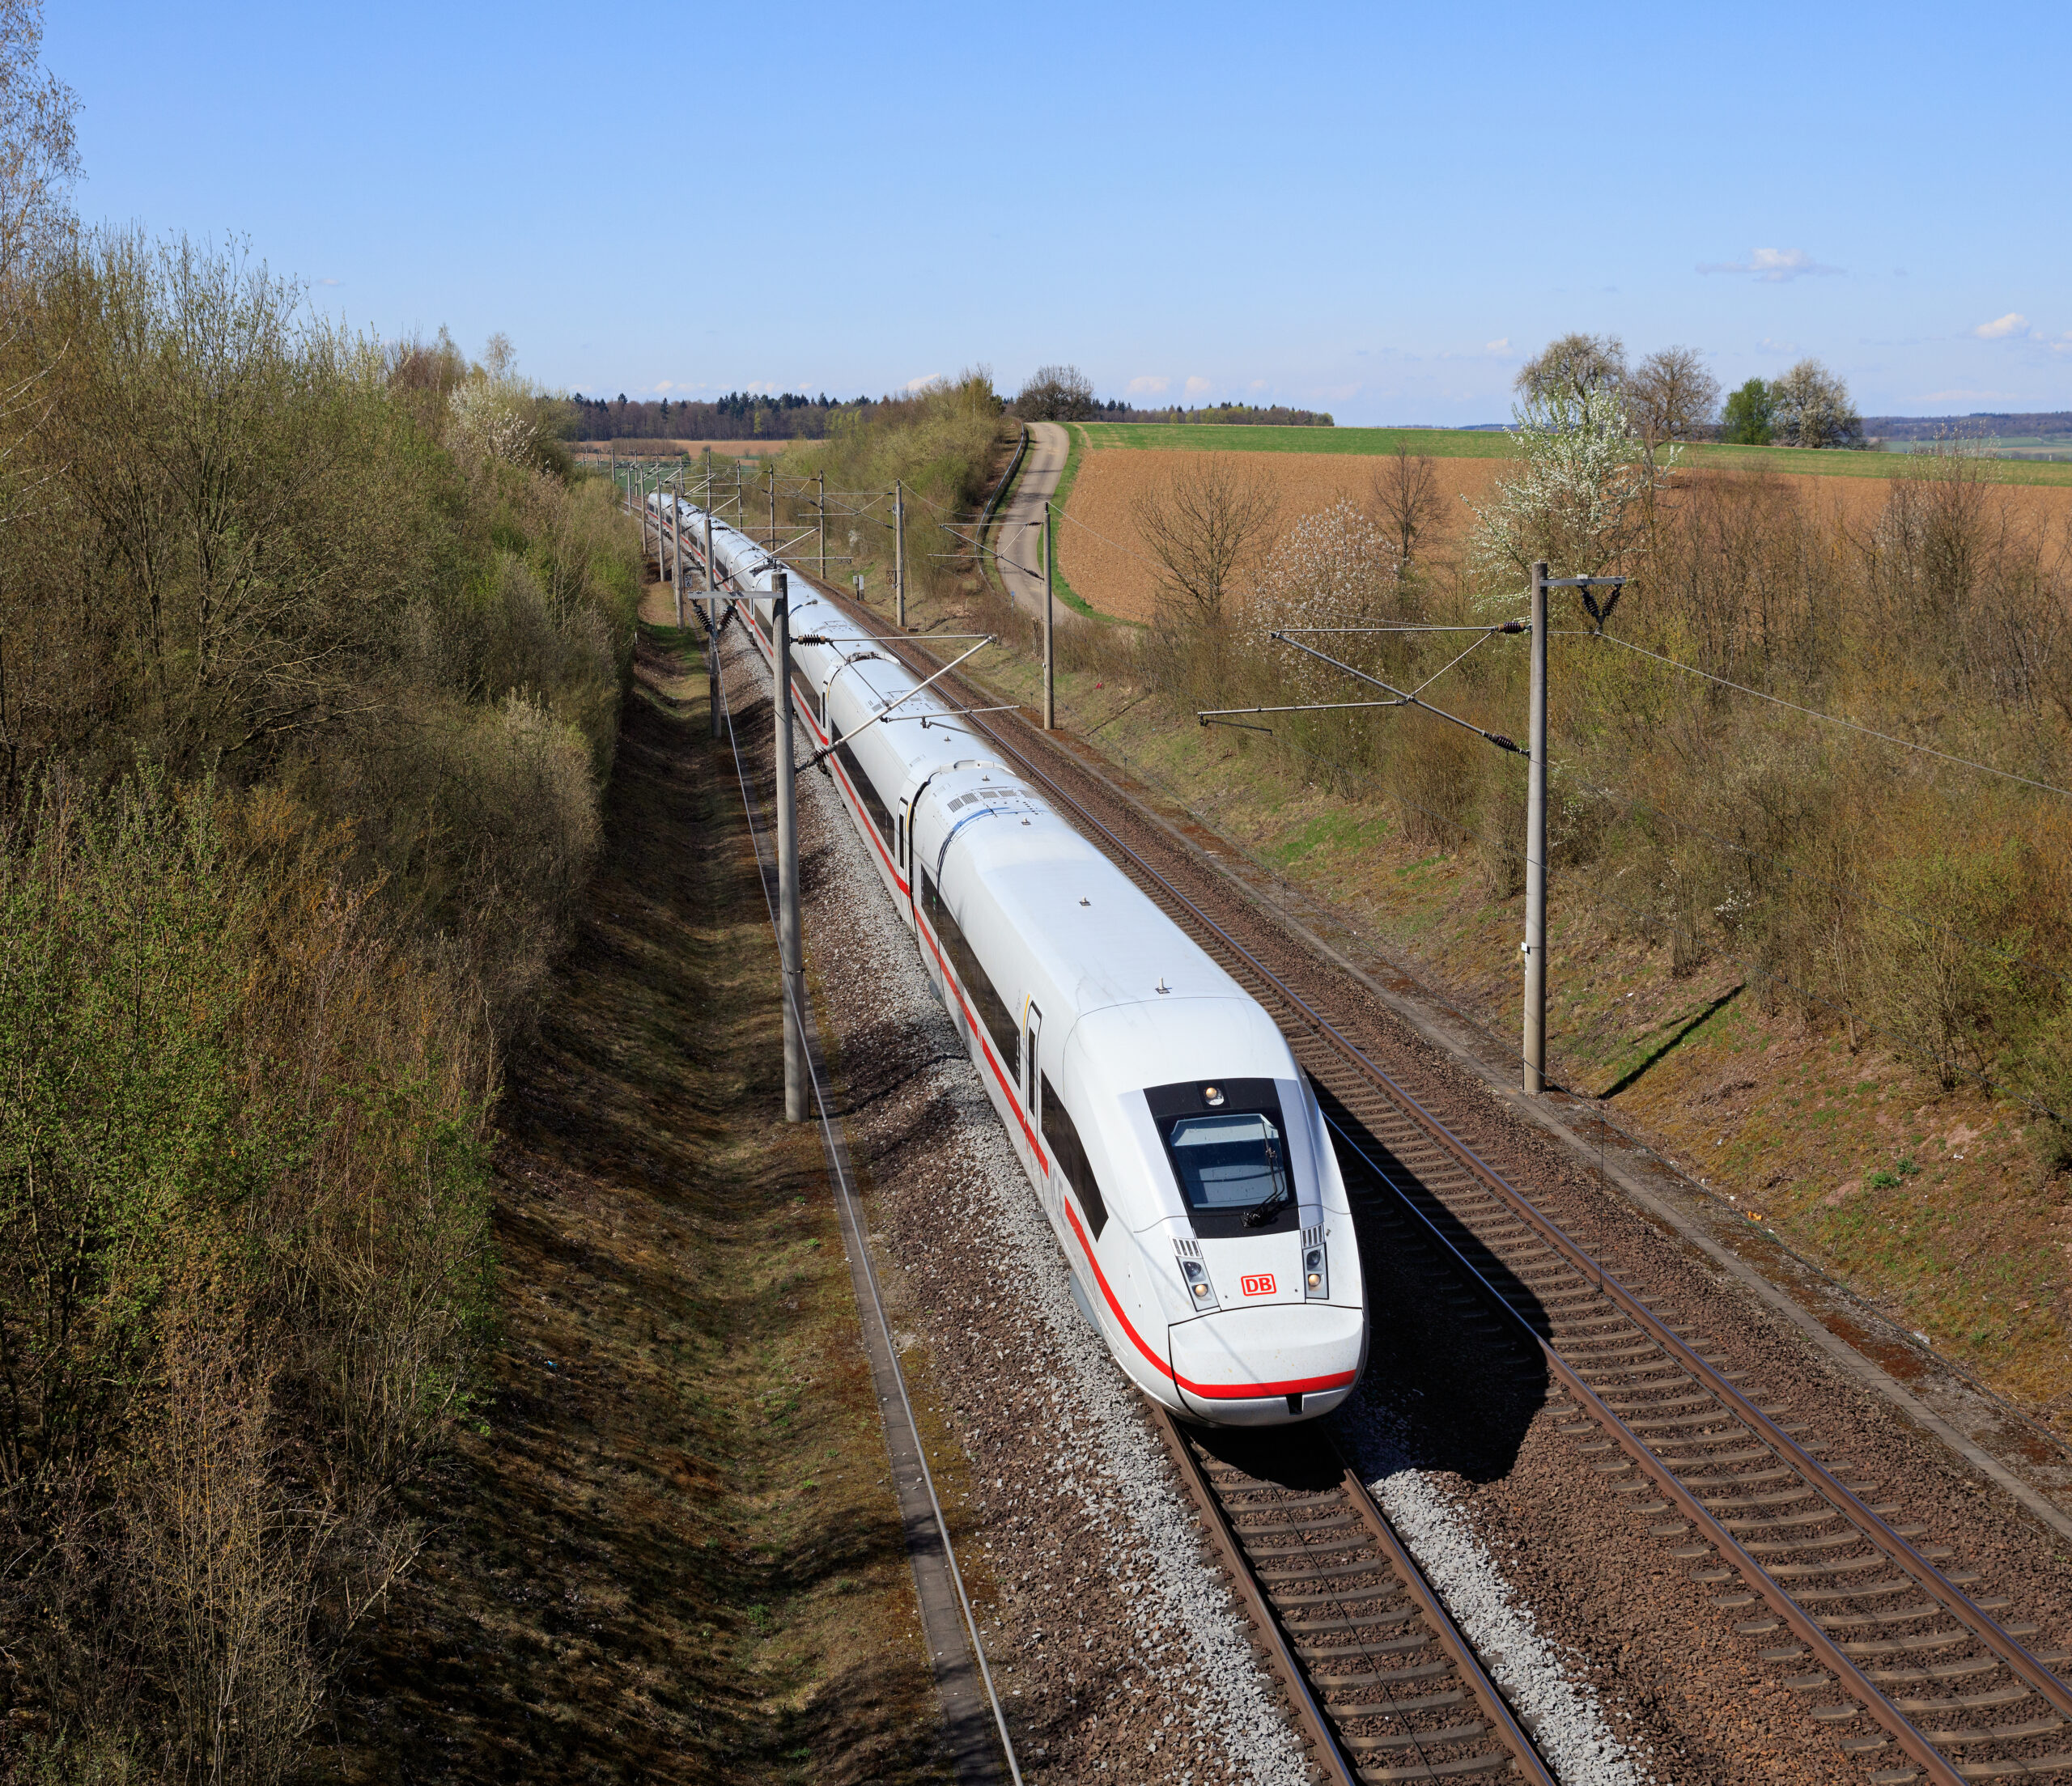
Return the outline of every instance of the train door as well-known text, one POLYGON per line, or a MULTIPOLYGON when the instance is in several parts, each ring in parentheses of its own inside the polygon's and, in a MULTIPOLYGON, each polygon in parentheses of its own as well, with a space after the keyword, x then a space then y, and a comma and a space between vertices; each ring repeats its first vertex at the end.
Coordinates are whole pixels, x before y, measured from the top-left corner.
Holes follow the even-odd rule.
POLYGON ((1025 1109, 1029 1112, 1030 1131, 1039 1137, 1042 1132, 1041 1078, 1038 1061, 1038 1046, 1042 1019, 1040 1010, 1031 1000, 1027 1003, 1022 1039, 1021 1093, 1025 1109))

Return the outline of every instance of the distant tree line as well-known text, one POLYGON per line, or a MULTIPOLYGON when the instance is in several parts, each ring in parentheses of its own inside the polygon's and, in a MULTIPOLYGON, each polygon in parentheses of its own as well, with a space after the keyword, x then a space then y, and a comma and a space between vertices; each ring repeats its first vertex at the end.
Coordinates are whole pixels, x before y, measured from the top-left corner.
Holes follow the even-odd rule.
POLYGON ((1023 420, 1092 421, 1141 422, 1331 426, 1335 423, 1330 414, 1278 405, 1258 405, 1240 403, 1193 407, 1181 406, 1139 408, 1121 401, 1097 399, 1090 380, 1076 366, 1052 364, 1038 367, 1017 393, 1012 404, 1013 413, 1023 420))
POLYGON ((2016 413, 1972 412, 1962 418, 1880 416, 1864 419, 1866 433, 1880 439, 1933 441, 1947 439, 1952 435, 1978 434, 1999 436, 2047 437, 2057 435, 2072 435, 2072 411, 2016 413))
POLYGON ((1115 401, 1099 405, 1101 420, 1149 422, 1289 426, 1330 427, 1335 425, 1331 414, 1278 405, 1255 405, 1240 403, 1191 408, 1142 409, 1115 401))
POLYGON ((562 438, 593 442, 623 438, 715 439, 819 439, 826 437, 832 417, 869 412, 876 401, 864 397, 847 401, 796 393, 759 394, 737 392, 712 401, 631 400, 622 392, 613 399, 573 395, 562 438))

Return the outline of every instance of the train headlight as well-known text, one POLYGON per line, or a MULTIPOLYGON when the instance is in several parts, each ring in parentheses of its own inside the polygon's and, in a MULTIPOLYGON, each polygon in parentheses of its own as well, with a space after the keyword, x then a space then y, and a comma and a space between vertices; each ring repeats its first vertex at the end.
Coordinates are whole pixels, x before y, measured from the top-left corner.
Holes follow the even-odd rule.
POLYGON ((1183 1279, 1187 1288, 1191 1302, 1199 1309, 1216 1306, 1216 1296, 1205 1265, 1199 1260, 1183 1258, 1180 1262, 1183 1279))
POLYGON ((1327 1300, 1329 1293, 1327 1258, 1325 1245, 1319 1243, 1305 1248, 1303 1256, 1304 1290, 1306 1300, 1327 1300))

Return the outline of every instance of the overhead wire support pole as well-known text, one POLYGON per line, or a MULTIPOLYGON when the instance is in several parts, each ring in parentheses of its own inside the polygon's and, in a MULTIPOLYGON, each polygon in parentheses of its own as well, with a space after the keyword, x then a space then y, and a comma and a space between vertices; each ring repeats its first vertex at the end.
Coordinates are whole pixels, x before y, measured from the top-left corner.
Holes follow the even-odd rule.
POLYGON ((1047 732, 1055 730, 1053 524, 1051 503, 1047 498, 1044 504, 1043 541, 1043 575, 1044 593, 1042 727, 1047 732))
POLYGON ((793 737, 788 575, 780 568, 771 572, 773 702, 775 710, 775 800, 779 876, 780 968, 783 985, 785 1122, 801 1122, 806 1117, 806 1067, 802 1021, 804 991, 801 948, 793 737))
POLYGON ((826 579, 826 475, 823 470, 817 474, 817 503, 818 542, 818 579, 824 584, 826 579))
POLYGON ((1550 579, 1546 560, 1533 566, 1531 592, 1528 796, 1525 849, 1526 886, 1524 1005, 1522 1025, 1522 1089, 1533 1097, 1544 1090, 1547 978, 1547 872, 1548 617, 1548 592, 1552 588, 1573 588, 1582 591, 1590 613, 1600 622, 1616 605, 1625 579, 1621 577, 1582 577, 1550 579), (1588 591, 1607 587, 1614 592, 1601 613, 1588 591))
POLYGON ((716 742, 723 735, 723 712, 720 701, 719 641, 721 622, 720 601, 715 579, 712 538, 712 515, 709 503, 703 511, 704 542, 703 557, 707 602, 707 636, 708 699, 711 738, 716 742))
POLYGON ((894 517, 894 624, 903 631, 906 626, 904 529, 903 481, 895 480, 894 517))
POLYGON ((1533 565, 1530 618, 1531 683, 1529 728, 1529 781, 1525 852, 1526 874, 1524 952, 1523 1090, 1527 1096, 1537 1095, 1543 1090, 1546 1021, 1546 870, 1548 611, 1548 564, 1540 560, 1533 565))
POLYGON ((673 587, 677 628, 681 633, 685 620, 683 588, 683 558, 681 500, 683 494, 680 489, 677 498, 671 499, 669 505, 672 533, 673 587))

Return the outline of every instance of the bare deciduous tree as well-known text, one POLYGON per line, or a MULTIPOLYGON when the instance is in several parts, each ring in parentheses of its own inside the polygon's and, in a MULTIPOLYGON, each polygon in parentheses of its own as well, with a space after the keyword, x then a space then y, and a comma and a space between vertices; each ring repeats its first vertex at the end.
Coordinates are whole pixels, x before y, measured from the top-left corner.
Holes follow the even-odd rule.
POLYGON ((38 65, 43 30, 41 0, 0 0, 0 275, 18 272, 26 255, 69 216, 65 193, 79 170, 74 120, 80 104, 72 88, 38 65))
POLYGON ((1696 350, 1673 346, 1647 356, 1635 371, 1627 384, 1628 409, 1633 427, 1650 450, 1664 443, 1695 439, 1713 420, 1719 402, 1720 388, 1696 350))
POLYGON ((1531 401, 1583 401, 1599 389, 1621 389, 1628 377, 1624 343, 1618 336, 1573 333, 1553 341, 1520 369, 1514 386, 1531 401))
POLYGON ((1136 498, 1132 509, 1140 536, 1161 567, 1161 598, 1189 623, 1214 627, 1225 617, 1232 596, 1242 577, 1263 557, 1273 538, 1278 512, 1278 498, 1271 486, 1230 455, 1180 455, 1178 466, 1161 486, 1136 498))
POLYGON ((1413 558, 1419 537, 1436 522, 1442 509, 1434 463, 1428 456, 1411 454, 1407 447, 1399 446, 1393 455, 1382 460, 1372 473, 1371 485, 1374 498, 1396 549, 1396 576, 1404 575, 1413 558))
POLYGON ((1054 364, 1040 367, 1016 396, 1014 405, 1017 414, 1025 420, 1068 421, 1085 419, 1095 414, 1092 382, 1076 366, 1054 364))

